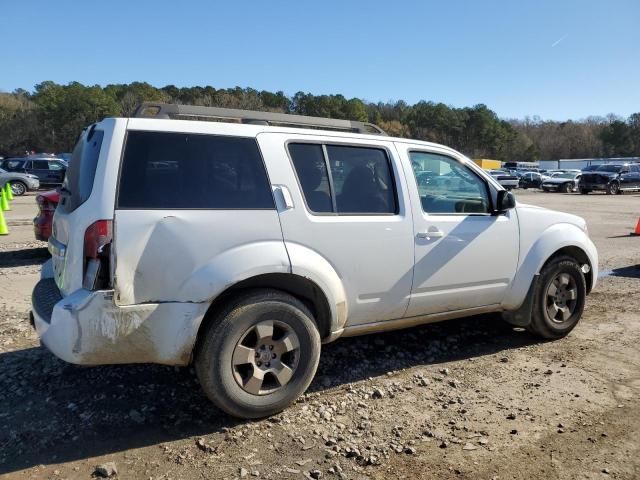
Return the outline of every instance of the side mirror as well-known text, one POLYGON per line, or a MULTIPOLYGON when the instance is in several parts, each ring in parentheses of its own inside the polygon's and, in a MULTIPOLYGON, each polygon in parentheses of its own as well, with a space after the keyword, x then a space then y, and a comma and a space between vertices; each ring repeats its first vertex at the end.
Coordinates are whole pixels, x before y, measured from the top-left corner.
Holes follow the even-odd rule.
POLYGON ((515 196, 509 191, 501 190, 498 191, 496 208, 494 212, 495 214, 499 214, 504 213, 508 210, 515 208, 516 204, 515 196))

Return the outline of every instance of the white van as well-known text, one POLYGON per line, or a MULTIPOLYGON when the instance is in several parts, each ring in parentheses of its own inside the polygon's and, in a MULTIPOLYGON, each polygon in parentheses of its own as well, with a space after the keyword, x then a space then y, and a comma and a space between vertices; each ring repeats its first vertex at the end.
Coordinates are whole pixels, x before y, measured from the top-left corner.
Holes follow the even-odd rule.
POLYGON ((132 118, 109 118, 86 129, 75 147, 55 216, 50 244, 51 256, 33 293, 33 322, 43 344, 64 361, 87 365, 144 362, 178 365, 194 364, 203 389, 216 405, 234 416, 253 418, 273 414, 293 402, 310 384, 318 363, 322 341, 490 312, 501 312, 506 320, 545 338, 562 338, 576 326, 597 276, 597 253, 582 218, 519 203, 499 183, 463 155, 447 147, 420 141, 389 137, 373 125, 356 122, 238 110, 145 103, 132 118))

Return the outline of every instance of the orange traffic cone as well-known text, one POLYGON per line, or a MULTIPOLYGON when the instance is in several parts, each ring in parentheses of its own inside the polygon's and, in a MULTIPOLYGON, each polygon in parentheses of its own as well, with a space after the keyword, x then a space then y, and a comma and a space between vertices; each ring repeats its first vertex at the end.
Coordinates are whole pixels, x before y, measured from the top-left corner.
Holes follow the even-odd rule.
POLYGON ((640 219, 639 217, 635 230, 629 235, 636 236, 640 236, 640 219))

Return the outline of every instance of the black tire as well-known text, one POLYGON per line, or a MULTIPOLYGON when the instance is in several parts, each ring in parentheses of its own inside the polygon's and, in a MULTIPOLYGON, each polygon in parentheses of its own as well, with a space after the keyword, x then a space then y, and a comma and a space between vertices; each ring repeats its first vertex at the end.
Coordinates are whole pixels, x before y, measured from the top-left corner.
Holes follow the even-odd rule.
POLYGON ((13 195, 17 196, 21 196, 25 194, 28 190, 28 188, 26 184, 20 181, 11 181, 10 184, 13 195))
POLYGON ((614 195, 619 193, 619 184, 616 182, 612 182, 607 185, 606 190, 606 194, 610 195, 614 195))
MULTIPOLYGON (((195 356, 195 369, 203 389, 211 401, 226 413, 239 418, 260 418, 275 414, 290 405, 307 389, 315 374, 319 361, 321 342, 319 331, 308 308, 296 298, 281 291, 262 289, 248 292, 231 300, 215 314, 202 333, 195 356), (235 362, 234 353, 254 327, 269 321, 277 322, 287 328, 297 336, 298 344, 296 365, 289 380, 282 386, 277 386, 277 378, 272 374, 276 390, 272 392, 252 394, 247 391, 237 379, 239 374, 235 362)), ((261 343, 258 338, 255 348, 256 358, 259 356, 257 343, 261 343)), ((252 371, 257 365, 245 364, 252 371)))
POLYGON ((591 190, 583 188, 581 188, 580 191, 581 194, 585 195, 590 193, 591 191, 591 190))
POLYGON ((579 264, 574 258, 567 256, 558 256, 550 260, 543 268, 533 293, 532 318, 528 330, 536 335, 546 339, 556 339, 564 337, 576 326, 582 315, 584 309, 586 297, 586 281, 579 264), (570 301, 566 303, 570 315, 567 319, 562 318, 562 312, 558 311, 559 318, 552 318, 549 312, 555 309, 550 303, 556 303, 549 294, 550 285, 560 276, 568 275, 571 279, 570 284, 576 293, 575 303, 570 306, 570 301))
POLYGON ((570 183, 566 183, 562 185, 560 190, 561 190, 562 193, 571 193, 572 189, 572 188, 570 183))

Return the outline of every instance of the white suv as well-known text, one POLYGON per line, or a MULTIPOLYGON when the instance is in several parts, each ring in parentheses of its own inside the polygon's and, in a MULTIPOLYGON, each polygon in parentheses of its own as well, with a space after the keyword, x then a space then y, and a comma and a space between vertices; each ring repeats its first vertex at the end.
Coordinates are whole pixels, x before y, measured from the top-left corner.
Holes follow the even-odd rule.
POLYGON ((292 403, 309 386, 318 364, 322 341, 490 312, 501 312, 506 320, 545 338, 562 338, 576 326, 597 276, 597 253, 582 218, 519 203, 499 183, 463 155, 447 147, 421 141, 388 137, 374 126, 355 122, 214 108, 144 104, 132 118, 109 118, 84 130, 75 148, 54 220, 50 248, 52 254, 33 293, 33 322, 43 343, 56 355, 69 362, 89 365, 140 362, 187 365, 193 362, 204 391, 218 407, 235 416, 252 418, 270 415, 292 403))

